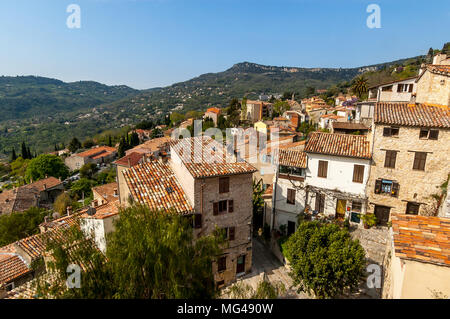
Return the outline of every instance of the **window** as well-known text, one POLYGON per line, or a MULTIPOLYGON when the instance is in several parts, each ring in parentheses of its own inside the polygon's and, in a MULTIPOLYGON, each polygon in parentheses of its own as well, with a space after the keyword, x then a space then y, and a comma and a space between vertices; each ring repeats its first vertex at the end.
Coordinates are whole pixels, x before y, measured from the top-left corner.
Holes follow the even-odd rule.
POLYGON ((228 201, 226 200, 222 200, 224 201, 215 202, 213 205, 213 214, 216 215, 222 213, 226 213, 227 211, 228 201))
POLYGON ((390 86, 386 86, 382 87, 381 91, 382 90, 384 92, 392 92, 393 86, 394 85, 388 85, 390 86))
POLYGON ((328 161, 321 161, 320 159, 319 163, 318 172, 318 177, 327 178, 327 175, 328 161))
POLYGON ((424 129, 420 129, 419 137, 420 139, 424 139, 437 140, 438 139, 439 131, 439 130, 424 129))
POLYGON ((288 166, 280 165, 279 172, 282 174, 286 174, 299 176, 304 177, 305 175, 305 169, 301 168, 294 167, 288 166))
POLYGON ((428 139, 432 140, 436 140, 438 139, 439 131, 437 130, 430 130, 429 134, 428 139))
POLYGON ((229 191, 229 177, 223 177, 219 178, 219 193, 228 193, 229 191))
POLYGON ((363 165, 359 165, 355 164, 354 166, 353 177, 353 182, 358 183, 363 183, 364 171, 364 167, 363 165))
POLYGON ((399 134, 399 128, 397 127, 384 127, 383 130, 383 136, 398 136, 399 134))
POLYGON ((194 228, 201 228, 202 226, 202 215, 200 214, 195 214, 194 217, 194 228))
POLYGON ((413 167, 414 170, 420 170, 424 171, 425 169, 425 165, 426 161, 427 153, 423 152, 415 152, 413 167))
POLYGON ((387 168, 395 168, 396 160, 396 156, 397 152, 395 151, 390 150, 386 150, 385 163, 384 167, 385 166, 387 168))
POLYGON ((315 210, 320 213, 323 213, 324 211, 325 198, 325 194, 317 193, 316 192, 315 206, 315 210))
POLYGON ((231 213, 234 211, 234 201, 232 200, 228 200, 228 212, 231 213))
POLYGON ((287 202, 288 204, 292 204, 295 205, 295 198, 296 190, 294 189, 287 189, 287 202))
POLYGON ((353 201, 352 202, 352 211, 354 212, 358 212, 358 213, 362 212, 362 204, 361 202, 353 201))
POLYGON ((235 227, 230 227, 228 231, 228 240, 230 240, 231 241, 235 239, 235 227))
POLYGON ((399 184, 396 182, 389 180, 381 179, 377 179, 375 182, 375 191, 374 189, 375 194, 388 194, 394 197, 398 197, 399 189, 399 184))
POLYGON ((409 202, 407 203, 406 214, 418 215, 419 211, 420 204, 418 204, 413 202, 409 202))
POLYGON ((224 256, 219 258, 217 264, 218 262, 218 272, 222 272, 226 270, 226 257, 224 256))
POLYGON ((401 92, 407 92, 411 93, 413 90, 413 84, 398 84, 397 88, 397 92, 403 93, 401 92))

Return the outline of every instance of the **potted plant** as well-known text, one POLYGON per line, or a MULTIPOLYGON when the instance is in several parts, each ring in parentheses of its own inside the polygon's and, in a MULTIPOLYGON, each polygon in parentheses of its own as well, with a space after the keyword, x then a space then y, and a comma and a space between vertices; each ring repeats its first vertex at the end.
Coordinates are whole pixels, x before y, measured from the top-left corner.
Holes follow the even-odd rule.
POLYGON ((373 214, 363 214, 362 217, 363 222, 365 230, 366 229, 368 229, 376 225, 377 221, 376 216, 373 214))

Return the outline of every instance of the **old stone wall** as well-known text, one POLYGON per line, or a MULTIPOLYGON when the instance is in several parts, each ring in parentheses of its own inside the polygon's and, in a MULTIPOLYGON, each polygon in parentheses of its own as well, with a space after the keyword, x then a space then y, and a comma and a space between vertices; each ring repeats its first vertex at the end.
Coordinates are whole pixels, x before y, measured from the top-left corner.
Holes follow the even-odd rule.
POLYGON ((434 74, 429 71, 425 71, 425 72, 422 76, 417 83, 417 93, 416 102, 421 103, 426 103, 444 105, 450 106, 450 77, 448 76, 438 74, 434 74))
POLYGON ((367 184, 366 193, 369 199, 368 212, 374 213, 374 204, 391 207, 390 213, 397 213, 404 214, 406 210, 407 201, 421 203, 419 214, 423 214, 430 208, 430 204, 434 201, 430 196, 441 191, 437 188, 447 179, 447 176, 450 172, 450 163, 449 159, 450 155, 450 130, 446 129, 440 129, 439 132, 438 140, 419 139, 420 127, 400 127, 398 136, 384 137, 383 132, 384 125, 376 125, 374 136, 374 140, 373 161, 371 167, 369 180, 367 184), (400 185, 398 197, 393 197, 387 194, 375 194, 375 181, 379 178, 397 181, 400 185), (414 170, 413 166, 415 151, 427 152, 426 162, 424 171, 414 170), (395 168, 384 168, 385 160, 386 150, 394 150, 398 151, 396 161, 395 168))

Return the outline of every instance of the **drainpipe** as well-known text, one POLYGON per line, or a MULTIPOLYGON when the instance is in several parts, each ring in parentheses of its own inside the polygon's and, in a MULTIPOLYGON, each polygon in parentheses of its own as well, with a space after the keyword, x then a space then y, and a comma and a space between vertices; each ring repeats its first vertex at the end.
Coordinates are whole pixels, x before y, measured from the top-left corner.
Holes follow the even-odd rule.
POLYGON ((276 180, 275 182, 273 195, 272 202, 272 221, 271 230, 273 230, 274 229, 275 217, 276 195, 278 193, 276 192, 277 188, 279 172, 279 165, 277 165, 276 168, 276 180))

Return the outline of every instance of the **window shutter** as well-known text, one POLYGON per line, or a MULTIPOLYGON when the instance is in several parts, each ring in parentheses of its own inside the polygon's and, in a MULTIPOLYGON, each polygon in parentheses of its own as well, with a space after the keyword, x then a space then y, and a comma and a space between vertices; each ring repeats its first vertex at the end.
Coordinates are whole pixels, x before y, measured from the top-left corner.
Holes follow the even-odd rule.
POLYGON ((363 165, 359 165, 355 164, 354 167, 353 178, 353 182, 358 183, 362 183, 363 181, 364 171, 364 167, 363 165))
POLYGON ((235 239, 235 227, 230 227, 229 230, 229 239, 230 241, 235 239))
POLYGON ((213 215, 218 215, 219 209, 219 203, 217 202, 216 201, 213 205, 213 215))
POLYGON ((383 130, 383 136, 391 136, 391 128, 389 127, 384 127, 383 130))
POLYGON ((394 182, 392 186, 392 196, 394 197, 398 197, 399 189, 399 184, 395 182, 394 182))
POLYGON ((377 179, 375 182, 375 191, 374 189, 375 194, 379 194, 381 191, 381 186, 382 184, 380 179, 377 179))
POLYGON ((228 203, 228 212, 231 213, 234 211, 234 202, 233 200, 229 200, 228 203))
POLYGON ((326 178, 327 176, 328 161, 319 161, 318 173, 318 177, 321 177, 326 178))
POLYGON ((429 135, 429 139, 433 140, 437 140, 438 139, 439 131, 437 130, 430 130, 429 135))
POLYGON ((410 84, 409 87, 409 93, 412 93, 413 91, 413 84, 410 84))

